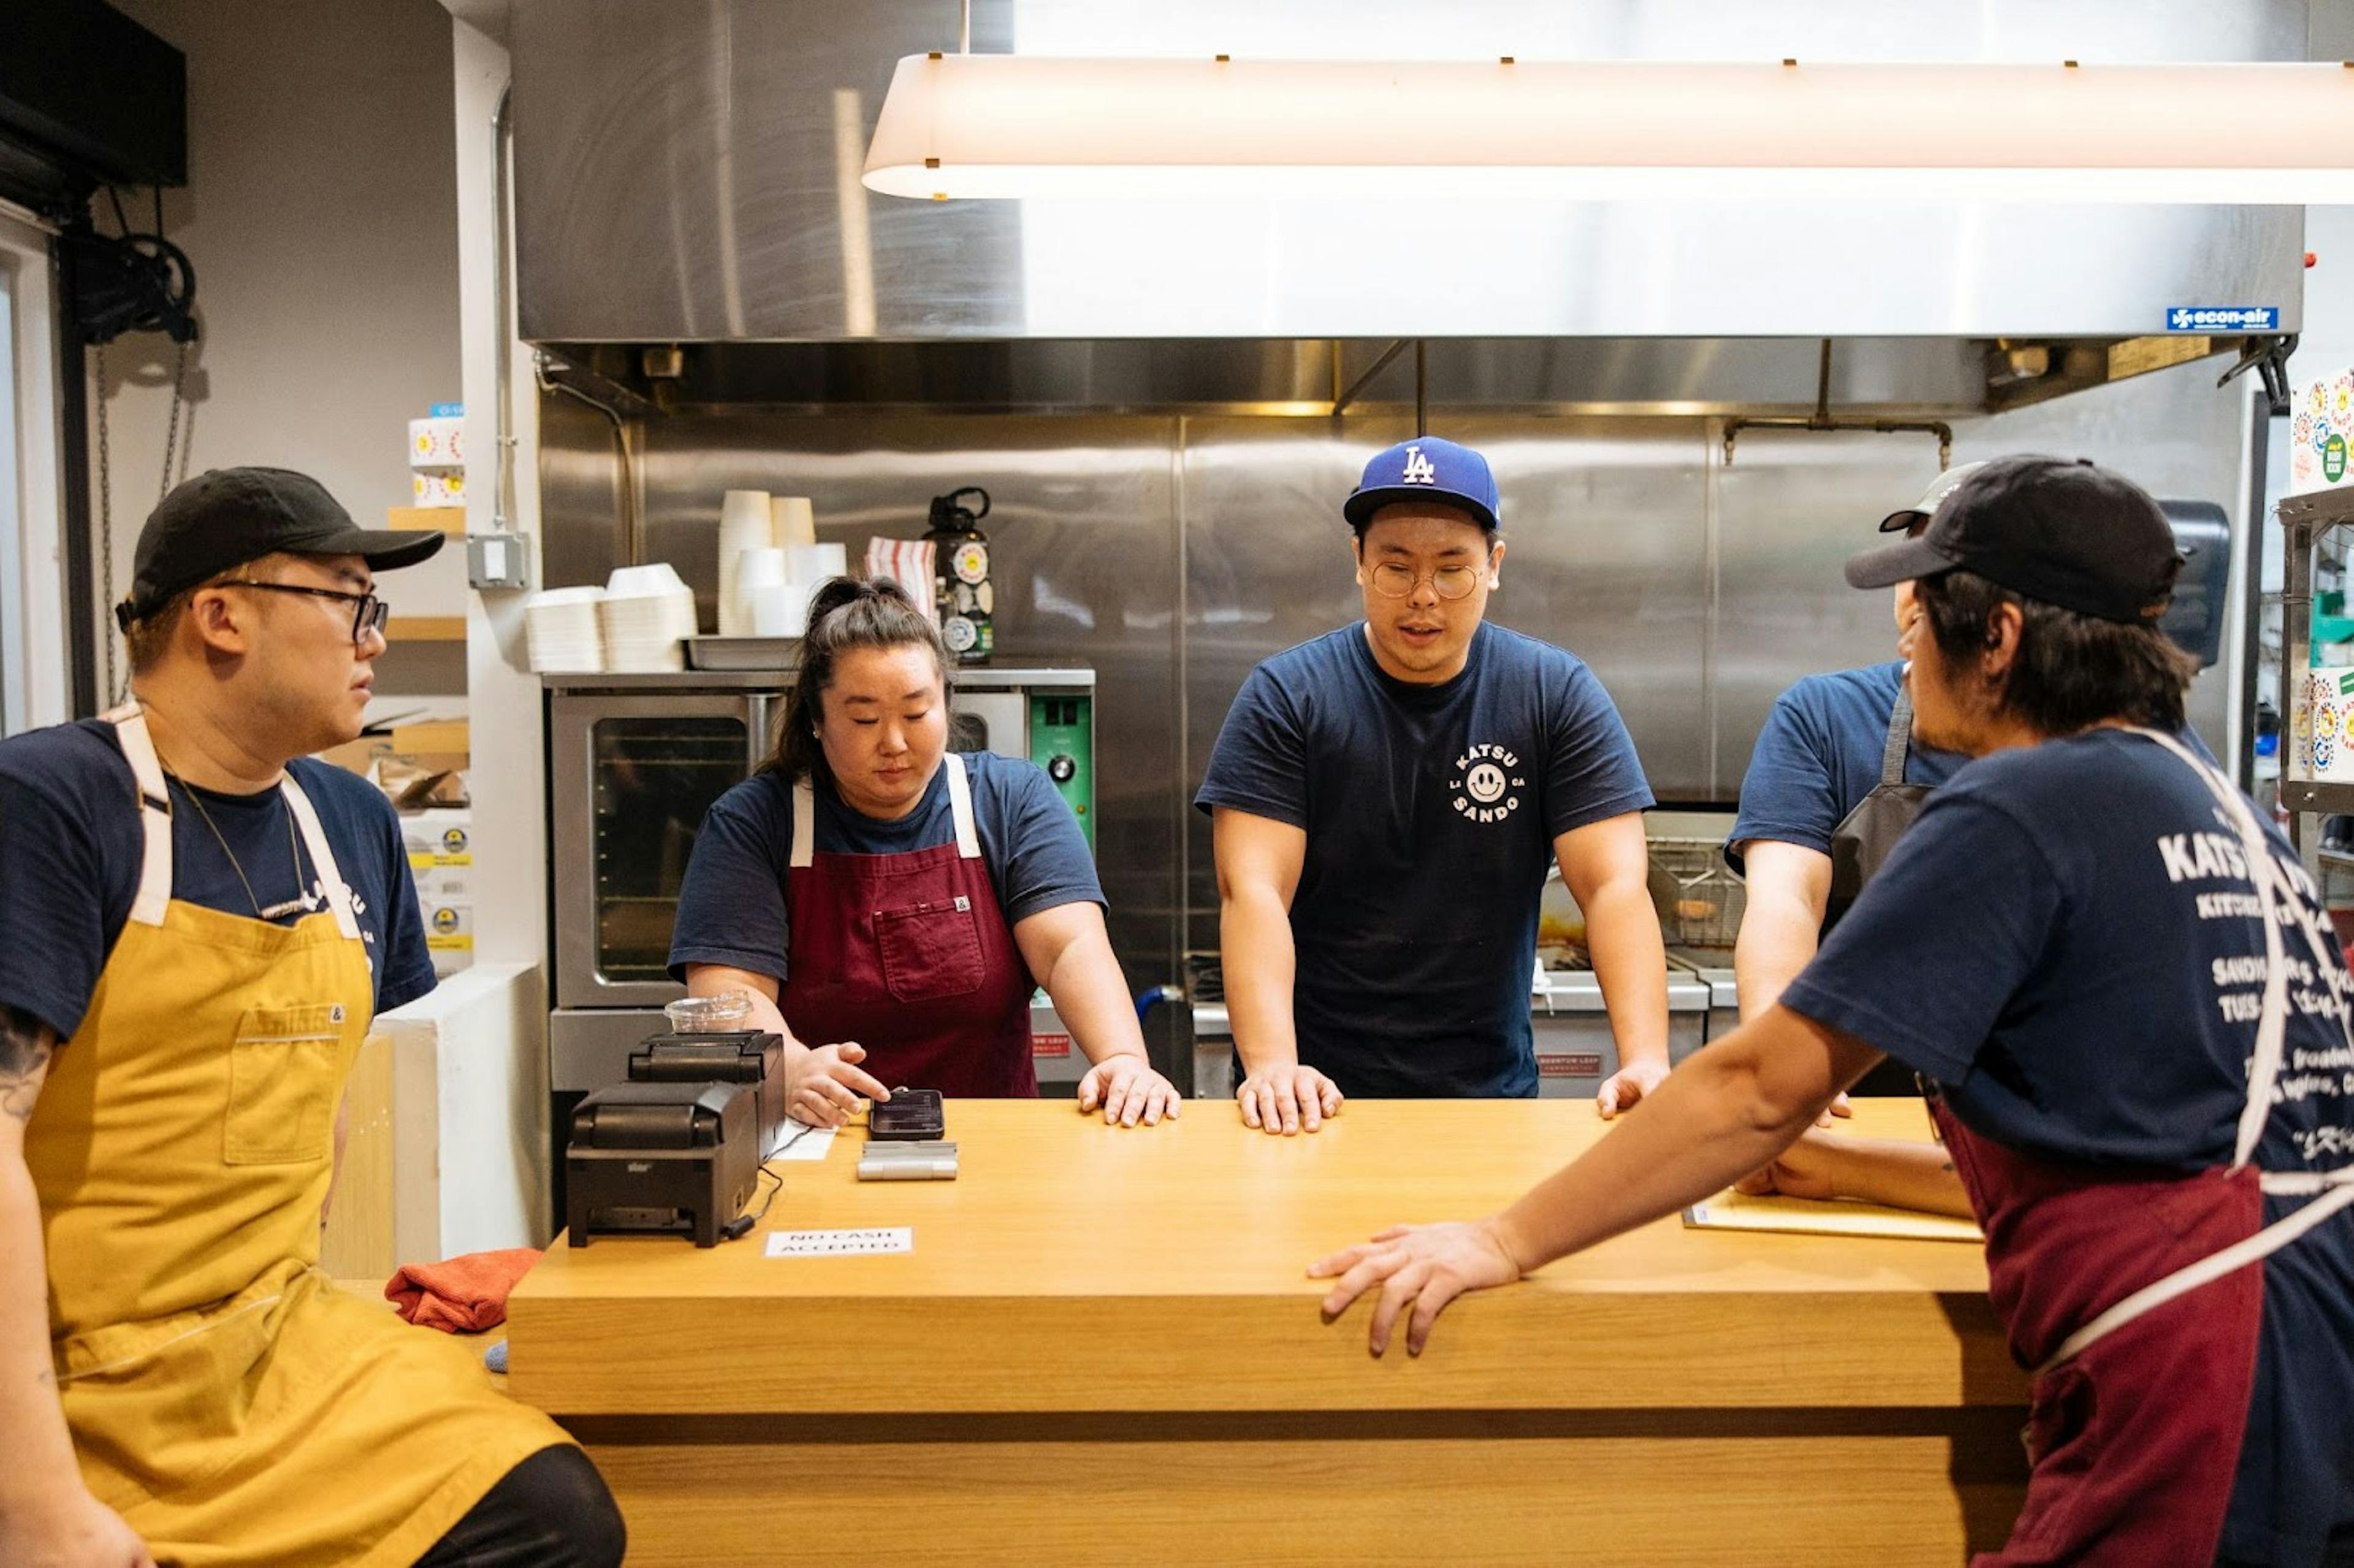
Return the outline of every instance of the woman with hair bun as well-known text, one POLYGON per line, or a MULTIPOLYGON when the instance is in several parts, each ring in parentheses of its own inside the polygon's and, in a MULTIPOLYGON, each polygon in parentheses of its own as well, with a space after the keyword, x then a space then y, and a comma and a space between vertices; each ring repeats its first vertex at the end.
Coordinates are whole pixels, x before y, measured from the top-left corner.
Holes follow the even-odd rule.
POLYGON ((1120 1126, 1150 1125, 1179 1113, 1175 1088, 1151 1066, 1103 920, 1104 898, 1079 825, 1042 769, 1024 760, 948 750, 950 658, 931 621, 893 580, 836 577, 813 598, 798 673, 769 763, 713 804, 696 841, 680 898, 670 969, 697 996, 740 989, 751 997, 756 1021, 786 1039, 789 1109, 813 1126, 840 1126, 862 1099, 887 1100, 892 1085, 936 1088, 951 1097, 1035 1097, 1028 1012, 1034 984, 1044 987, 1092 1065, 1078 1089, 1079 1107, 1120 1126))

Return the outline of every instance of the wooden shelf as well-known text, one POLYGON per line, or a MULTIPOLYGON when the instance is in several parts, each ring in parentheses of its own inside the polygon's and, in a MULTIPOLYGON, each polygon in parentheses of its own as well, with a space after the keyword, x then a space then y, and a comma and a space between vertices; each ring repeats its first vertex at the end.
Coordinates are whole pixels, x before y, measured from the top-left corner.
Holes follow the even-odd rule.
POLYGON ((466 531, 467 510, 462 507, 446 507, 428 508, 395 506, 387 508, 387 528, 398 531, 428 531, 462 537, 466 531))
POLYGON ((408 616, 395 615, 386 623, 385 635, 388 642, 427 641, 464 641, 468 633, 465 617, 408 616))

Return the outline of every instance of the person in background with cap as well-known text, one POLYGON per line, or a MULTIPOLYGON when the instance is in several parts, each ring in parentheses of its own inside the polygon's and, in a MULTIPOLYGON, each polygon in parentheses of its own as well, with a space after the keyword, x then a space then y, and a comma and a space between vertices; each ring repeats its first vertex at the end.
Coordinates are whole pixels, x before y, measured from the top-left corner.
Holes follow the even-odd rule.
POLYGON ((363 531, 314 480, 279 469, 205 472, 167 495, 142 530, 132 592, 116 612, 129 643, 133 699, 106 715, 0 740, 0 1426, 11 1446, 0 1477, 0 1563, 112 1567, 184 1562, 618 1564, 623 1528, 601 1479, 561 1429, 489 1387, 472 1349, 333 1287, 316 1266, 345 1080, 374 1013, 426 993, 435 983, 396 814, 371 784, 306 755, 359 736, 386 615, 372 574, 425 559, 443 536, 363 531))
POLYGON ((1336 1282, 1326 1312, 1378 1290, 1371 1342, 1379 1353, 1409 1305, 1408 1348, 1418 1351, 1446 1303, 1667 1214, 1762 1168, 1746 1187, 1970 1213, 1985 1231, 1992 1295, 2018 1363, 2033 1371, 2030 1484, 2009 1544, 1977 1563, 2343 1564, 2354 1559, 2354 986, 2317 894, 2285 839, 2178 737, 2194 664, 2158 629, 2179 563, 2166 520, 2144 491, 2094 466, 2024 456, 1988 462, 1946 500, 1922 535, 1850 562, 1854 587, 1913 583, 1919 609, 1902 641, 1919 739, 1976 758, 1934 793, 1877 876, 1776 1005, 1686 1061, 1632 1120, 1503 1212, 1479 1224, 1394 1228, 1310 1266, 1336 1282), (1945 1148, 1808 1132, 1813 1118, 1885 1054, 1938 1082, 1930 1107, 1945 1148))
POLYGON ((1243 1075, 1236 1095, 1246 1124, 1277 1134, 1315 1129, 1347 1097, 1533 1096, 1537 1084, 1529 1003, 1540 897, 1549 863, 1556 862, 1582 912, 1622 1066, 1598 1092, 1605 1116, 1631 1107, 1668 1073, 1664 948, 1648 888, 1648 853, 1641 813, 1653 800, 1617 710, 1588 667, 1569 652, 1483 621, 1504 558, 1495 482, 1479 452, 1424 437, 1376 454, 1344 506, 1365 619, 1263 661, 1246 681, 1225 720, 1195 804, 1213 815, 1225 994, 1243 1075))
MULTIPOLYGON (((1741 787, 1738 813, 1722 853, 1744 882, 1747 898, 1734 952, 1741 1015, 1744 1022, 1763 1014, 1805 966, 1919 811, 1928 791, 1949 778, 1968 758, 1916 744, 1911 737, 1912 708, 1903 691, 1903 662, 1805 676, 1777 697, 1758 736, 1741 787)), ((1915 506, 1889 514, 1878 526, 1916 537, 1944 498, 1981 464, 1968 462, 1941 472, 1915 506)), ((1860 1093, 1910 1093, 1913 1080, 1902 1068, 1887 1063, 1857 1086, 1860 1093)), ((1916 612, 1910 584, 1893 588, 1895 625, 1901 636, 1916 612)), ((1834 1115, 1849 1113, 1844 1094, 1832 1104, 1834 1115)))
MULTIPOLYGON (((1970 759, 1962 754, 1923 745, 1912 733, 1913 706, 1903 692, 1904 662, 1897 660, 1863 668, 1803 677, 1777 698, 1755 745, 1741 789, 1738 815, 1723 851, 1729 866, 1744 878, 1747 900, 1734 954, 1743 1021, 1762 1015, 1806 965, 1921 810, 1928 793, 1970 759)), ((1970 461, 1943 471, 1914 505, 1887 515, 1878 529, 1919 537, 1942 502, 1984 463, 1970 461)), ((1911 1070, 1888 1061, 1855 1086, 1861 1094, 1910 1095, 1917 1092, 1911 1070)), ((1919 610, 1911 581, 1893 585, 1893 615, 1900 638, 1919 610)), ((2214 761, 2204 743, 2186 726, 2177 736, 2204 761, 2214 761)), ((1832 1115, 1850 1114, 1845 1094, 1833 1102, 1832 1115)))

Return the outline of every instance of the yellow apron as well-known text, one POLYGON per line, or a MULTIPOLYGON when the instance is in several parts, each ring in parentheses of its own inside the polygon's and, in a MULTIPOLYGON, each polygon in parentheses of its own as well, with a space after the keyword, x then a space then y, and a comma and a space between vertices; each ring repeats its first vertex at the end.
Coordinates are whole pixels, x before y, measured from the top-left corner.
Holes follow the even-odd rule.
POLYGON ((172 839, 166 784, 136 704, 108 715, 138 782, 145 854, 135 905, 101 976, 80 1030, 58 1050, 27 1132, 27 1158, 42 1207, 56 1374, 85 1483, 146 1540, 160 1564, 410 1564, 514 1465, 567 1436, 548 1420, 491 1387, 472 1344, 406 1324, 383 1305, 336 1290, 316 1268, 321 1211, 332 1177, 332 1132, 344 1083, 374 1012, 371 968, 345 887, 313 807, 290 776, 281 786, 330 906, 285 927, 171 899, 172 839))

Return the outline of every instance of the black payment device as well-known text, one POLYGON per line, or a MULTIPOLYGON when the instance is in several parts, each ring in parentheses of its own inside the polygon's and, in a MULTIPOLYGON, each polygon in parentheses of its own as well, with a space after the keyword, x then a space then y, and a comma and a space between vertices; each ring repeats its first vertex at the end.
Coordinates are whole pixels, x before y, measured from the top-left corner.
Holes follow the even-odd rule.
POLYGON ((888 1101, 870 1105, 867 1121, 868 1138, 875 1141, 927 1141, 945 1139, 944 1098, 938 1090, 895 1087, 888 1101))
POLYGON ((758 1185, 759 1167, 758 1088, 750 1083, 703 1082, 621 1083, 590 1093, 575 1107, 567 1151, 567 1223, 571 1246, 588 1245, 592 1234, 655 1234, 685 1235, 704 1248, 751 1228, 742 1216, 758 1185))
POLYGON ((752 1086, 756 1094, 757 1149, 764 1152, 774 1148, 786 1118, 786 1086, 782 1036, 756 1030, 728 1032, 659 1033, 649 1037, 629 1056, 629 1080, 634 1083, 730 1083, 752 1086))

